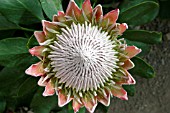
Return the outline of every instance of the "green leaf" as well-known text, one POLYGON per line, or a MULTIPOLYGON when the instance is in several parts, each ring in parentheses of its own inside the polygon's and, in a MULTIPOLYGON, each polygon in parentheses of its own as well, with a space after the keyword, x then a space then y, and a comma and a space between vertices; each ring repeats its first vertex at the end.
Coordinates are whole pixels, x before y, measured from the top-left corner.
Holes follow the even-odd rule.
POLYGON ((155 3, 156 0, 124 0, 120 5, 120 9, 121 13, 120 11, 119 22, 122 23, 128 23, 128 25, 133 25, 135 26, 144 24, 149 22, 153 20, 157 15, 159 11, 159 5, 156 1, 155 3))
POLYGON ((130 96, 134 96, 135 94, 135 85, 123 85, 123 88, 128 92, 126 93, 130 96))
POLYGON ((133 75, 137 75, 140 76, 144 78, 151 78, 155 77, 155 73, 152 67, 140 58, 139 57, 135 57, 131 59, 135 65, 135 67, 128 71, 133 75))
POLYGON ((37 85, 37 79, 34 78, 36 77, 28 77, 20 86, 18 89, 18 96, 23 96, 31 92, 35 89, 36 89, 37 85))
POLYGON ((75 1, 79 8, 82 8, 82 3, 83 5, 84 0, 75 0, 75 1))
MULTIPOLYGON (((19 26, 9 21, 0 13, 0 30, 6 30, 19 29, 19 26)), ((1 36, 0 39, 2 39, 2 34, 1 36)), ((4 35, 6 34, 4 31, 4 35)), ((2 33, 3 34, 2 32, 1 35, 2 33)))
POLYGON ((40 0, 42 7, 45 13, 48 17, 49 18, 52 20, 54 14, 57 14, 58 11, 63 11, 61 0, 40 0))
POLYGON ((19 69, 25 69, 30 65, 35 62, 39 60, 35 57, 32 57, 28 52, 28 50, 26 46, 26 45, 28 41, 28 39, 22 38, 9 38, 1 40, 0 41, 0 65, 8 67, 19 67, 19 69))
POLYGON ((6 55, 15 55, 19 54, 28 53, 28 48, 27 50, 26 46, 28 39, 19 37, 17 38, 9 38, 1 40, 0 41, 0 57, 6 55))
POLYGON ((12 84, 16 83, 18 79, 22 78, 25 74, 23 74, 25 73, 17 68, 19 67, 15 68, 17 67, 12 68, 8 68, 7 67, 3 68, 3 69, 0 73, 0 90, 1 92, 2 88, 9 89, 6 87, 8 87, 12 84))
POLYGON ((50 113, 50 112, 53 108, 58 107, 57 104, 58 106, 57 97, 56 95, 47 97, 44 97, 42 94, 44 90, 44 89, 43 87, 39 87, 38 91, 36 92, 33 98, 30 106, 33 110, 34 113, 50 113))
POLYGON ((37 59, 39 58, 34 57, 29 54, 19 54, 15 55, 6 55, 0 56, 0 65, 8 67, 14 67, 25 68, 32 64, 33 63, 40 61, 37 59))
POLYGON ((26 21, 23 23, 27 23, 26 22, 30 24, 40 22, 43 18, 44 20, 43 13, 41 7, 41 6, 38 0, 34 0, 34 2, 30 0, 0 0, 0 13, 4 14, 2 15, 4 16, 10 21, 14 23, 19 24, 21 19, 22 20, 26 21), (28 22, 28 20, 31 20, 35 19, 36 17, 36 21, 32 22, 28 22), (30 18, 31 16, 31 19, 30 18))
POLYGON ((142 56, 146 55, 150 52, 151 46, 148 44, 141 42, 136 41, 132 41, 125 39, 128 46, 135 46, 143 50, 142 51, 142 52, 138 54, 138 56, 142 56))
POLYGON ((132 41, 136 41, 141 42, 148 44, 158 44, 162 42, 162 33, 153 31, 138 30, 126 30, 128 31, 124 32, 123 36, 120 37, 122 37, 132 41))
POLYGON ((4 98, 5 97, 0 95, 0 113, 4 113, 6 106, 6 99, 4 98))

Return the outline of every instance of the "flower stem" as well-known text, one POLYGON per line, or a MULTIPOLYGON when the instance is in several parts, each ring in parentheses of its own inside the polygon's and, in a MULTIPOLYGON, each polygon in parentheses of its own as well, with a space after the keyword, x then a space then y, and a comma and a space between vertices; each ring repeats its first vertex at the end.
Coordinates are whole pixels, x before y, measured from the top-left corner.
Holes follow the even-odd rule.
POLYGON ((32 32, 36 30, 33 29, 25 28, 24 27, 20 27, 21 30, 28 31, 32 32))

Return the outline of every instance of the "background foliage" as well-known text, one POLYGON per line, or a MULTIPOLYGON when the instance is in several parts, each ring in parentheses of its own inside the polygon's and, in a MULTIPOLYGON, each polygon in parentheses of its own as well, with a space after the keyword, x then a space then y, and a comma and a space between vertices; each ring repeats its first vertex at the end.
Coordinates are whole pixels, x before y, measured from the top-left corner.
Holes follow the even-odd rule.
MULTIPOLYGON (((74 113, 70 104, 63 108, 59 108, 57 105, 57 96, 45 97, 41 96, 44 89, 43 87, 38 87, 37 82, 38 78, 34 78, 30 76, 25 74, 25 70, 32 64, 37 62, 39 60, 35 57, 33 57, 29 54, 28 49, 38 44, 33 35, 33 31, 42 30, 41 20, 51 20, 53 15, 57 13, 58 10, 62 10, 65 11, 68 4, 70 0, 34 0, 34 2, 30 0, 0 0, 0 113, 18 111, 18 107, 19 108, 24 106, 36 113, 48 113, 51 111, 58 113, 74 113)), ((91 0, 93 8, 96 4, 100 4, 103 6, 104 14, 116 8, 120 8, 120 14, 118 22, 128 23, 129 29, 119 38, 125 38, 128 45, 134 45, 142 49, 142 52, 136 57, 132 59, 136 66, 136 67, 130 70, 130 73, 135 76, 136 75, 146 78, 151 78, 155 76, 155 72, 151 66, 141 59, 145 55, 150 51, 150 46, 153 44, 159 44, 162 39, 161 33, 153 31, 138 30, 134 30, 135 26, 139 26, 152 21, 156 17, 165 19, 170 18, 170 16, 168 13, 170 2, 169 0, 107 0, 103 1, 95 0, 91 0)), ((134 84, 129 86, 123 86, 127 91, 129 96, 133 96, 135 93, 135 88, 134 84)), ((104 105, 99 104, 97 108, 106 113, 108 108, 103 106, 104 105)), ((75 0, 80 8, 84 0, 75 0)), ((85 113, 85 109, 83 107, 79 113, 85 113)))

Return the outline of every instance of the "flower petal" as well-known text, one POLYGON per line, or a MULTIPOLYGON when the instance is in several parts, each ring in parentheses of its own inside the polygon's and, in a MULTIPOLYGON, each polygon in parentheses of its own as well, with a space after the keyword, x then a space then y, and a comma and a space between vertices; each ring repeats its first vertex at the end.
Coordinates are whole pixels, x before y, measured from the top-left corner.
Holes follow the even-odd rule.
POLYGON ((128 100, 127 93, 121 86, 116 85, 112 87, 114 88, 111 89, 112 96, 113 95, 123 100, 128 100))
POLYGON ((119 9, 114 9, 116 10, 113 10, 108 13, 104 15, 102 23, 102 26, 105 27, 106 25, 110 25, 115 24, 118 18, 119 13, 119 9))
POLYGON ((45 73, 42 62, 38 62, 38 63, 32 65, 24 72, 29 75, 35 76, 38 77, 36 76, 41 76, 45 74, 45 73))
POLYGON ((43 96, 50 96, 55 94, 54 86, 55 85, 51 83, 53 82, 49 81, 46 86, 45 89, 44 93, 43 91, 43 96))
POLYGON ((106 96, 98 94, 100 95, 97 96, 97 100, 101 103, 106 106, 109 106, 110 104, 110 93, 109 92, 105 90, 106 94, 106 96))
POLYGON ((134 63, 129 59, 125 61, 123 66, 122 67, 127 70, 132 69, 134 67, 134 63))
POLYGON ((43 43, 46 39, 46 37, 43 31, 36 31, 35 30, 34 35, 39 43, 43 43))
POLYGON ((102 6, 100 4, 96 6, 93 10, 93 16, 95 16, 97 22, 99 22, 100 18, 102 19, 103 17, 103 13, 102 6))
POLYGON ((29 50, 30 53, 34 56, 39 56, 39 57, 43 55, 43 50, 46 48, 43 46, 36 46, 30 49, 29 50))
POLYGON ((66 15, 72 17, 76 20, 80 18, 81 14, 81 11, 77 5, 74 0, 70 0, 69 4, 66 11, 66 15))
POLYGON ((72 102, 73 109, 75 113, 79 111, 79 110, 82 106, 82 104, 81 104, 77 101, 74 99, 73 100, 73 104, 72 102))
POLYGON ((131 58, 135 56, 141 52, 142 50, 138 48, 135 46, 127 46, 125 50, 125 52, 126 52, 128 57, 131 58))
POLYGON ((119 25, 118 24, 119 34, 120 35, 127 30, 125 29, 128 29, 128 25, 125 23, 123 23, 119 25))
POLYGON ((97 98, 94 97, 94 99, 91 99, 83 98, 82 101, 87 110, 91 113, 93 113, 97 105, 97 98))
POLYGON ((82 9, 89 20, 91 20, 92 16, 92 8, 90 0, 85 0, 83 4, 82 5, 82 9))
POLYGON ((68 103, 73 99, 71 98, 70 97, 70 96, 63 93, 62 90, 59 90, 58 93, 58 103, 59 107, 62 107, 68 103))

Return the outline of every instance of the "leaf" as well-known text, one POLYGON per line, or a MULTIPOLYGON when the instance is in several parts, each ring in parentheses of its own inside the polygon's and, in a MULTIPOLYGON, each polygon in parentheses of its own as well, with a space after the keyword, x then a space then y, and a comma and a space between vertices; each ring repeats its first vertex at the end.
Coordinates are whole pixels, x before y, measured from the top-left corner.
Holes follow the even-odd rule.
POLYGON ((4 67, 6 68, 2 68, 4 69, 0 72, 0 92, 2 89, 3 88, 9 87, 11 84, 18 82, 16 81, 21 78, 25 75, 23 71, 19 70, 18 67, 10 68, 4 67))
POLYGON ((50 112, 53 108, 58 107, 57 104, 58 106, 57 97, 56 95, 47 97, 42 96, 42 94, 44 90, 44 88, 40 87, 39 88, 35 94, 33 98, 30 106, 33 110, 34 113, 50 113, 50 112))
POLYGON ((15 55, 6 55, 0 56, 0 65, 8 67, 14 67, 25 68, 29 66, 29 65, 38 61, 38 59, 37 58, 32 56, 29 54, 19 54, 15 55))
POLYGON ((35 57, 32 57, 28 52, 28 50, 26 46, 26 45, 28 41, 28 39, 22 38, 9 38, 1 40, 0 41, 0 65, 8 67, 19 67, 19 69, 25 69, 30 65, 35 62, 39 60, 35 57))
POLYGON ((36 21, 30 23, 30 24, 40 22, 43 18, 44 20, 43 13, 41 7, 41 6, 38 0, 34 0, 34 2, 33 2, 30 0, 0 0, 0 13, 1 13, 10 21, 16 24, 19 24, 22 17, 22 19, 24 19, 28 20, 28 17, 29 19, 30 20, 34 19, 32 18, 30 19, 29 17, 33 17, 36 18, 36 21), (27 15, 24 13, 27 12, 27 15))
MULTIPOLYGON (((6 30, 19 29, 19 26, 9 21, 0 13, 0 30, 6 30)), ((2 39, 2 34, 1 36, 0 39, 2 39)), ((6 34, 4 31, 4 35, 6 34)), ((1 1, 0 0, 0 2, 1 2, 1 1)), ((3 34, 2 32, 1 35, 2 33, 3 34)))
MULTIPOLYGON (((26 79, 27 81, 27 77, 28 79, 29 77, 25 75, 26 76, 24 76, 21 78, 17 80, 18 81, 12 84, 7 86, 9 88, 4 88, 6 89, 5 94, 6 92, 5 97, 7 102, 7 106, 6 109, 11 109, 9 110, 15 111, 16 108, 23 106, 29 106, 32 98, 33 98, 33 96, 36 90, 36 88, 32 89, 33 90, 28 93, 23 95, 18 95, 18 92, 19 88, 26 79)), ((26 87, 25 90, 27 90, 26 87)), ((34 79, 36 79, 35 77, 34 79)))
POLYGON ((28 77, 20 86, 18 89, 18 96, 23 96, 31 92, 35 89, 36 89, 37 85, 37 79, 36 79, 33 77, 28 77))
POLYGON ((124 0, 120 5, 120 9, 121 13, 120 11, 119 22, 122 23, 127 23, 129 25, 133 25, 135 26, 144 24, 149 22, 153 20, 157 15, 159 11, 159 5, 156 1, 155 3, 156 0, 130 0, 132 1, 128 0, 124 0))
POLYGON ((63 11, 61 0, 40 0, 42 7, 45 13, 48 17, 49 18, 52 20, 54 14, 57 14, 58 11, 63 11))
POLYGON ((132 41, 125 39, 128 46, 133 46, 133 45, 141 49, 142 49, 142 52, 137 55, 138 56, 142 56, 146 55, 150 52, 151 46, 148 44, 144 44, 146 43, 136 41, 132 41))
POLYGON ((6 106, 6 99, 4 98, 5 97, 0 95, 0 113, 4 113, 6 106))
POLYGON ((122 37, 132 41, 136 41, 141 42, 148 44, 158 44, 162 42, 162 33, 153 31, 138 30, 126 30, 128 31, 124 32, 123 36, 120 37, 122 37))
POLYGON ((134 96, 135 94, 135 85, 123 85, 123 88, 128 92, 126 93, 130 96, 134 96))
POLYGON ((17 38, 9 38, 1 40, 0 41, 0 57, 6 55, 15 55, 24 53, 28 53, 28 48, 27 50, 26 46, 28 39, 19 37, 17 38))
POLYGON ((140 58, 139 57, 135 57, 131 59, 135 65, 135 67, 128 71, 133 75, 137 75, 140 76, 144 78, 148 78, 146 79, 155 77, 155 73, 152 67, 140 58))

